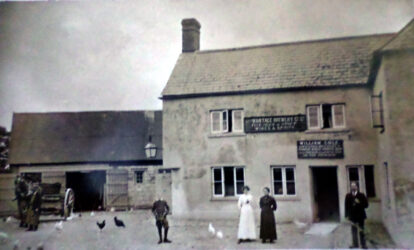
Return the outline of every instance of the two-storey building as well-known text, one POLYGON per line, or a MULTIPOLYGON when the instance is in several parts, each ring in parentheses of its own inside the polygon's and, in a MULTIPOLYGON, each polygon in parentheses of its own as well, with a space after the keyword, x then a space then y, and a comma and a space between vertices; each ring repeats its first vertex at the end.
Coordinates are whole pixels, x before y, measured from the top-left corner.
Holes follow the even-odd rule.
MULTIPOLYGON (((163 163, 165 167, 180 169, 173 173, 172 194, 172 205, 176 216, 203 218, 214 217, 236 217, 238 213, 236 202, 244 185, 249 185, 257 203, 264 187, 269 187, 278 204, 276 221, 290 221, 295 218, 308 221, 344 220, 344 199, 351 181, 358 181, 361 190, 369 197, 368 220, 382 221, 381 209, 385 170, 378 158, 382 157, 379 143, 384 143, 377 125, 378 99, 373 91, 375 76, 374 68, 379 66, 379 49, 400 34, 381 34, 226 49, 200 51, 200 25, 196 19, 186 19, 182 21, 183 48, 172 73, 162 93, 163 107, 163 163)), ((407 77, 407 85, 412 84, 412 70, 407 77)), ((405 60, 412 67, 412 56, 405 60)), ((407 156, 410 162, 413 156, 407 156)))

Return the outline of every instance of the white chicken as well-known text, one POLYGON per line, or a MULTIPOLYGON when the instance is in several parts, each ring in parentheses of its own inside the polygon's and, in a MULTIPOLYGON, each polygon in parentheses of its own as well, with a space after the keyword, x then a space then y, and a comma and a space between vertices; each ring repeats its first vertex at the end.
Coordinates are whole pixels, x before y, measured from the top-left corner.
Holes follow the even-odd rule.
POLYGON ((297 228, 302 229, 307 227, 309 225, 306 223, 298 221, 300 220, 295 219, 294 221, 294 225, 295 224, 297 228))
POLYGON ((95 214, 96 213, 92 212, 91 211, 90 216, 94 216, 95 214))
POLYGON ((209 223, 208 229, 209 233, 212 233, 210 234, 215 235, 215 229, 212 224, 213 223, 209 223))
POLYGON ((222 239, 223 238, 223 234, 221 230, 219 230, 216 235, 218 237, 216 238, 222 239))
POLYGON ((61 221, 55 224, 55 229, 58 231, 62 231, 63 229, 63 221, 61 221))

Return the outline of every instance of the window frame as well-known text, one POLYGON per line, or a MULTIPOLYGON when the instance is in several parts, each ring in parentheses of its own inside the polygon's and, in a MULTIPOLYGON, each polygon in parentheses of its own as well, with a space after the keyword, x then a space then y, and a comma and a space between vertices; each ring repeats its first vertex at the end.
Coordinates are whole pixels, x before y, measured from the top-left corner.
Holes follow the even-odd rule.
POLYGON ((323 130, 338 129, 342 129, 346 128, 346 104, 344 103, 338 102, 340 103, 328 103, 310 104, 306 105, 306 109, 307 127, 308 130, 323 130), (324 121, 323 114, 323 110, 322 106, 324 105, 331 105, 331 107, 332 127, 328 128, 323 128, 324 121), (317 116, 318 126, 316 126, 310 127, 310 123, 309 108, 312 107, 316 107, 317 109, 317 116), (335 111, 334 107, 341 105, 342 107, 343 125, 341 126, 337 126, 336 124, 335 111))
POLYGON ((297 197, 297 180, 296 165, 272 165, 270 166, 271 170, 271 188, 273 196, 278 197, 297 197), (294 176, 295 194, 287 194, 287 188, 286 171, 289 167, 293 169, 294 176), (274 179, 274 169, 281 169, 282 177, 282 194, 277 194, 275 193, 274 184, 275 180, 274 179))
POLYGON ((137 169, 139 170, 134 170, 135 184, 143 184, 144 182, 144 174, 145 170, 137 169), (141 182, 137 182, 138 173, 142 174, 141 175, 141 182))
POLYGON ((377 191, 376 193, 375 176, 375 165, 371 164, 368 164, 364 165, 348 165, 346 166, 347 178, 347 189, 349 193, 350 191, 350 183, 351 185, 349 169, 352 168, 357 168, 358 170, 359 188, 359 192, 365 193, 364 194, 368 197, 366 198, 377 198, 378 196, 377 191), (367 196, 366 183, 365 170, 365 166, 372 166, 373 168, 373 176, 374 184, 375 196, 371 197, 369 197, 367 196))
POLYGON ((235 108, 233 109, 224 109, 210 110, 210 130, 211 134, 219 135, 220 134, 240 133, 244 133, 244 109, 242 108, 235 108), (241 130, 234 130, 234 113, 236 112, 241 112, 241 121, 240 119, 241 126, 241 130), (213 130, 214 119, 213 118, 214 114, 219 114, 219 130, 213 130), (232 127, 232 131, 229 131, 230 124, 230 120, 231 118, 232 127), (224 114, 226 114, 226 121, 224 118, 224 114), (226 129, 224 129, 224 124, 226 124, 226 129), (231 117, 229 117, 230 112, 231 113, 231 117))
POLYGON ((244 114, 243 109, 233 109, 231 113, 232 113, 232 132, 235 133, 243 133, 244 131, 244 114), (235 130, 235 125, 234 127, 235 121, 235 117, 234 119, 235 113, 236 112, 240 112, 241 114, 240 121, 241 129, 239 130, 235 130))
POLYGON ((378 95, 373 95, 373 93, 370 97, 371 118, 371 123, 373 128, 379 128, 382 130, 379 132, 383 133, 385 131, 384 114, 383 96, 383 92, 381 90, 378 95), (379 113, 379 124, 376 124, 374 117, 374 113, 379 113), (373 99, 376 98, 378 99, 378 107, 374 107, 374 103, 373 99))
POLYGON ((212 180, 211 178, 212 190, 212 194, 213 198, 224 198, 228 197, 229 198, 242 196, 243 192, 239 194, 237 192, 237 180, 236 169, 242 169, 243 171, 243 186, 246 182, 246 179, 245 166, 236 165, 238 166, 221 165, 223 166, 212 166, 211 169, 211 174, 212 180), (225 193, 225 189, 224 168, 226 167, 231 167, 233 171, 233 181, 234 195, 232 196, 226 196, 225 193), (215 184, 216 182, 214 178, 214 170, 216 169, 220 169, 221 171, 221 180, 222 194, 216 194, 215 189, 215 184))
POLYGON ((331 108, 332 110, 332 123, 333 127, 331 128, 346 128, 346 113, 345 105, 340 103, 338 104, 332 104, 331 108), (342 108, 343 125, 340 126, 336 124, 336 118, 335 109, 334 107, 337 106, 341 106, 342 108))

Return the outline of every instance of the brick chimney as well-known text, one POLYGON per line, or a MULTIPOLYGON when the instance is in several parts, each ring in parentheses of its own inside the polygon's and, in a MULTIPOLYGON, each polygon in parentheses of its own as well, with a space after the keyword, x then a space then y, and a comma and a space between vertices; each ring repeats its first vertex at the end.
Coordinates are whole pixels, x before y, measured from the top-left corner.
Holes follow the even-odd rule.
POLYGON ((200 48, 200 28, 201 26, 199 22, 194 18, 191 18, 187 19, 183 19, 181 23, 182 25, 182 52, 191 52, 198 51, 200 48))

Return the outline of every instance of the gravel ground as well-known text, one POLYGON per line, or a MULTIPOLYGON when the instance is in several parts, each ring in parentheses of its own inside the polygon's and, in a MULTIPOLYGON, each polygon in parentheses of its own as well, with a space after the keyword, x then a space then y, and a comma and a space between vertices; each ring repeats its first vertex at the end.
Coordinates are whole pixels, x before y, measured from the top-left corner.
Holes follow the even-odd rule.
MULTIPOLYGON (((263 244, 259 241, 247 243, 237 244, 237 220, 219 220, 211 221, 216 229, 223 232, 224 237, 220 239, 209 234, 207 229, 210 221, 190 220, 181 220, 170 217, 170 230, 169 237, 173 243, 157 245, 158 238, 154 220, 150 211, 146 210, 140 210, 131 212, 96 212, 94 216, 89 213, 82 213, 82 216, 63 222, 63 228, 60 232, 55 227, 56 220, 50 218, 43 218, 38 231, 34 232, 27 232, 18 227, 18 220, 12 220, 8 222, 0 220, 0 249, 13 249, 14 245, 18 242, 19 249, 35 249, 40 244, 46 249, 159 249, 259 249, 282 248, 347 248, 351 242, 350 227, 342 223, 332 234, 324 236, 304 235, 304 229, 299 229, 292 223, 277 225, 278 240, 273 244, 263 244), (125 222, 127 228, 117 228, 113 221, 114 215, 125 222), (101 233, 95 222, 101 220, 106 219, 106 226, 101 233)), ((384 228, 379 224, 367 224, 367 230, 368 246, 372 248, 395 248, 384 228)))

